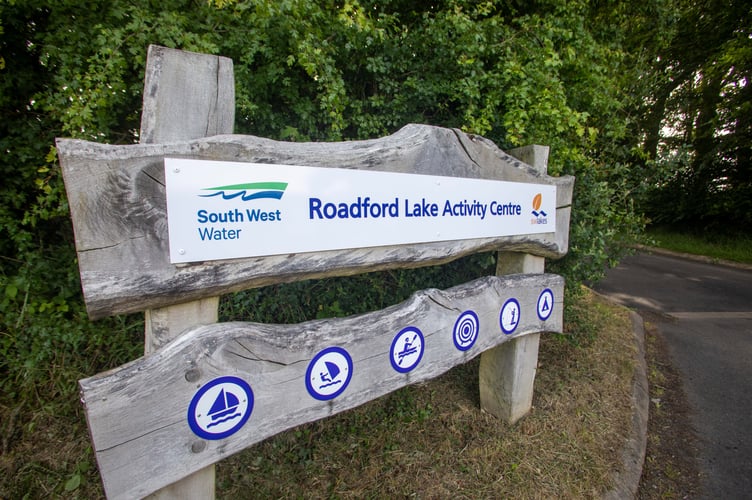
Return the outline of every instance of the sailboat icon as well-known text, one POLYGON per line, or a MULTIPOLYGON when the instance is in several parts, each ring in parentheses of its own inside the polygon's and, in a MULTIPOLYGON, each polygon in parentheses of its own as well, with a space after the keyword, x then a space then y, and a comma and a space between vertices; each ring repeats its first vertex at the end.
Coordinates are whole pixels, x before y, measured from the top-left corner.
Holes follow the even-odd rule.
POLYGON ((222 388, 220 392, 209 410, 207 414, 211 417, 212 423, 206 426, 209 428, 218 425, 222 423, 241 416, 241 413, 236 411, 240 403, 239 399, 232 393, 222 388))

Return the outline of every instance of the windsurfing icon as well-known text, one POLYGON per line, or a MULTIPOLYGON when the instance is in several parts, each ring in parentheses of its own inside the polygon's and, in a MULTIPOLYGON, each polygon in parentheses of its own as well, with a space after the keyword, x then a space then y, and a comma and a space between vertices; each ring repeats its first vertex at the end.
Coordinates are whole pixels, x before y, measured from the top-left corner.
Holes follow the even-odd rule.
POLYGON ((241 378, 229 376, 215 378, 203 385, 194 395, 189 405, 187 417, 188 423, 192 431, 197 435, 203 438, 212 440, 223 439, 235 433, 243 426, 253 412, 254 398, 250 385, 241 378))
POLYGON ((345 390, 351 380, 353 368, 352 359, 347 351, 339 347, 329 347, 319 352, 310 362, 307 369, 305 382, 307 390, 313 398, 324 401, 335 398, 345 390))
POLYGON ((326 371, 320 373, 320 380, 325 383, 319 386, 319 389, 323 389, 330 386, 342 383, 342 381, 337 379, 337 377, 341 371, 338 365, 332 362, 324 361, 326 371))

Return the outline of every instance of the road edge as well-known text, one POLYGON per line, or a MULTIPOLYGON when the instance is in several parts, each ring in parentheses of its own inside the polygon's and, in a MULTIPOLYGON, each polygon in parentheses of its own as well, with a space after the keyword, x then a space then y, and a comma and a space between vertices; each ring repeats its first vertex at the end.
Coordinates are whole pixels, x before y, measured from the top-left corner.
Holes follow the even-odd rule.
MULTIPOLYGON (((630 433, 621 452, 622 467, 613 477, 614 487, 603 496, 603 500, 622 500, 628 498, 636 498, 638 491, 646 453, 649 410, 649 389, 647 375, 647 369, 644 322, 642 317, 637 312, 630 310, 629 314, 636 347, 635 364, 632 392, 632 423, 630 433)), ((617 304, 605 297, 611 304, 617 304)))
POLYGON ((721 265, 727 267, 744 270, 752 270, 752 265, 733 261, 715 258, 706 256, 687 253, 656 247, 638 244, 631 246, 636 250, 643 252, 680 258, 693 261, 714 265, 721 265))

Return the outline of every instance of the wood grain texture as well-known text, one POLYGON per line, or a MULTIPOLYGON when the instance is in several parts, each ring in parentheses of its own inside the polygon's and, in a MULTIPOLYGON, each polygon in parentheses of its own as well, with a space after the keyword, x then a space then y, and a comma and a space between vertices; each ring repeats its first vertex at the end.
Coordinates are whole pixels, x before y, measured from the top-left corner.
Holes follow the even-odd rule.
POLYGON ((108 498, 130 498, 142 496, 277 433, 302 423, 313 421, 359 405, 404 386, 433 378, 493 347, 518 337, 544 331, 562 331, 563 278, 553 274, 486 277, 442 292, 434 289, 421 291, 402 304, 368 314, 339 319, 320 320, 294 325, 272 325, 248 323, 223 323, 193 328, 155 353, 118 368, 80 382, 95 452, 108 498), (250 418, 235 434, 219 440, 204 440, 192 432, 186 420, 190 400, 202 386, 221 376, 237 376, 251 385, 255 401, 250 418), (347 350, 354 361, 350 385, 337 398, 322 402, 310 396, 305 387, 306 369, 317 352, 334 345, 347 350), (403 374, 393 369, 389 357, 394 336, 409 325, 422 331, 425 349, 421 361, 413 370, 403 374), (476 343, 466 352, 456 348, 453 339, 454 325, 461 313, 474 309, 480 321, 476 343), (500 308, 509 298, 516 298, 520 305, 519 325, 511 335, 504 335, 499 325, 500 308), (537 298, 546 287, 556 296, 551 316, 543 322, 536 313, 537 298))
MULTIPOLYGON (((148 51, 143 98, 140 140, 142 144, 171 142, 232 133, 234 126, 234 82, 232 61, 227 58, 205 54, 200 54, 151 45, 148 51)), ((186 329, 200 325, 216 323, 218 318, 219 297, 206 297, 198 300, 145 311, 145 354, 149 354, 175 338, 186 329)), ((211 465, 195 472, 151 494, 148 500, 213 500, 215 496, 215 466, 211 465)))
POLYGON ((490 141, 455 130, 422 125, 408 125, 393 135, 374 140, 333 143, 286 143, 250 136, 227 135, 176 143, 111 146, 75 140, 58 139, 57 144, 73 220, 84 294, 90 316, 94 319, 114 314, 134 312, 275 283, 396 268, 404 268, 443 263, 471 253, 502 249, 555 258, 563 256, 568 250, 568 229, 573 183, 573 177, 553 178, 501 151, 490 141), (551 184, 557 185, 557 233, 468 240, 272 256, 189 264, 177 266, 169 263, 163 164, 165 156, 214 160, 345 168, 551 184))
POLYGON ((233 62, 229 58, 185 51, 152 45, 148 52, 143 99, 140 142, 149 144, 176 142, 233 132, 235 106, 233 62))

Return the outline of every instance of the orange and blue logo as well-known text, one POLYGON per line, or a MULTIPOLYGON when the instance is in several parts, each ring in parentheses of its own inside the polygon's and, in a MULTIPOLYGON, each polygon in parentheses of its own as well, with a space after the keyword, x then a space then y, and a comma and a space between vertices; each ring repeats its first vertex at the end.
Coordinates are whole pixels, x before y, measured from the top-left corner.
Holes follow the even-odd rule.
POLYGON ((542 203, 542 193, 538 193, 533 197, 532 204, 533 209, 531 213, 536 217, 531 220, 531 224, 547 224, 548 222, 547 218, 548 214, 543 210, 541 209, 542 203))
POLYGON ((281 182, 257 182, 255 183, 247 183, 213 187, 202 189, 205 191, 215 191, 210 194, 201 194, 200 197, 212 197, 221 196, 223 199, 228 200, 239 198, 243 201, 248 201, 260 199, 281 199, 289 183, 281 182))

